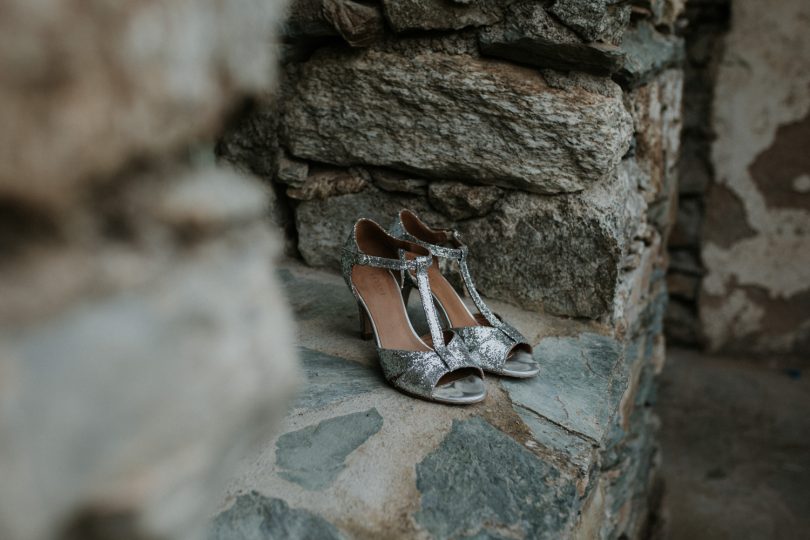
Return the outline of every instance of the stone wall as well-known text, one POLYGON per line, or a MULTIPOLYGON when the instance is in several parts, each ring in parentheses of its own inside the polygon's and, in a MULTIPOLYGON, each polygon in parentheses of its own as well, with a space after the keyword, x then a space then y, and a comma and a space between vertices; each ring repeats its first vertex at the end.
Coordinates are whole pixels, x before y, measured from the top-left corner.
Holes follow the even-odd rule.
POLYGON ((0 537, 7 539, 199 538, 237 459, 266 435, 284 409, 297 380, 291 320, 271 266, 281 246, 266 220, 268 189, 254 178, 215 164, 211 147, 226 118, 248 96, 273 89, 275 54, 268 45, 283 5, 275 1, 67 2, 4 1, 0 23, 0 406, 0 537))
POLYGON ((672 265, 668 281, 673 298, 668 316, 668 335, 681 342, 704 345, 711 350, 750 354, 806 354, 810 349, 810 251, 808 245, 810 214, 806 194, 810 188, 805 148, 810 144, 810 135, 807 128, 810 42, 799 28, 808 19, 808 9, 804 2, 792 1, 769 5, 743 0, 690 2, 688 13, 690 24, 687 34, 688 61, 686 95, 689 102, 685 123, 678 223, 671 238, 672 265))
POLYGON ((662 321, 666 300, 667 239, 675 216, 680 138, 683 44, 674 31, 683 4, 677 1, 489 2, 312 0, 295 2, 286 26, 282 93, 253 102, 217 144, 219 156, 264 177, 275 191, 272 219, 286 232, 286 252, 323 272, 293 267, 288 286, 301 323, 305 362, 311 380, 279 438, 249 465, 230 491, 225 511, 215 520, 214 538, 225 538, 235 530, 290 530, 332 538, 493 536, 544 538, 640 537, 647 527, 656 500, 657 422, 649 407, 655 395, 655 376, 664 360, 662 321), (348 335, 352 299, 336 276, 342 243, 357 217, 370 217, 387 226, 401 207, 414 208, 427 222, 458 227, 470 247, 472 269, 482 293, 521 320, 518 326, 537 342, 545 374, 521 385, 489 379, 492 394, 483 405, 462 409, 432 406, 399 395, 356 366, 374 364, 373 350, 348 335), (322 436, 356 428, 358 436, 331 452, 312 451, 325 467, 309 472, 294 456, 324 444, 322 436), (526 471, 537 479, 520 488, 534 510, 500 492, 495 477, 517 482, 526 471), (478 510, 456 504, 461 489, 496 493, 478 510), (481 478, 441 467, 456 456, 472 461, 481 478), (490 444, 500 453, 497 459, 480 450, 490 444), (362 382, 343 376, 350 368, 362 382))
POLYGON ((283 95, 260 103, 220 141, 219 154, 269 179, 280 199, 275 218, 287 228, 290 247, 309 265, 337 268, 340 246, 355 218, 366 215, 388 225, 398 207, 412 207, 430 222, 459 227, 476 255, 472 262, 482 293, 560 316, 611 319, 623 293, 622 283, 648 249, 659 250, 669 230, 679 146, 682 42, 670 32, 681 7, 676 3, 558 2, 549 7, 537 2, 453 3, 434 1, 363 3, 344 1, 295 3, 288 23, 283 95))
POLYGON ((667 279, 670 298, 665 329, 670 343, 691 346, 700 346, 704 339, 698 311, 698 301, 704 269, 700 253, 706 194, 714 176, 711 154, 711 146, 716 136, 712 119, 716 79, 723 45, 723 37, 728 29, 730 18, 730 0, 689 0, 684 11, 686 26, 682 31, 686 47, 686 60, 684 66, 684 114, 678 188, 679 197, 677 218, 669 239, 670 262, 667 279))

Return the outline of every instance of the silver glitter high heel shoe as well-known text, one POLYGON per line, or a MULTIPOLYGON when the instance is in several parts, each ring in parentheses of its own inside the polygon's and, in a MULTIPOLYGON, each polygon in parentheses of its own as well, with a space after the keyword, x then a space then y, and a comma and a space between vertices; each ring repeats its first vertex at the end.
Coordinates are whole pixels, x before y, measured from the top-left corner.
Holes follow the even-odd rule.
POLYGON ((407 393, 434 401, 453 404, 468 404, 480 402, 485 398, 486 390, 482 371, 460 337, 449 331, 442 331, 433 303, 427 272, 433 261, 428 251, 420 246, 394 238, 372 220, 360 219, 354 226, 343 248, 342 261, 343 277, 357 300, 361 322, 361 337, 368 339, 375 337, 379 358, 385 378, 395 387, 407 393), (412 326, 400 291, 406 274, 419 283, 420 295, 430 332, 430 336, 418 337, 412 326))
MULTIPOLYGON (((434 259, 443 258, 457 261, 464 285, 478 312, 473 316, 455 290, 439 270, 437 260, 427 271, 432 294, 441 309, 449 327, 462 338, 470 351, 478 354, 483 370, 494 374, 519 378, 527 378, 536 375, 540 369, 532 354, 532 347, 522 334, 490 310, 478 293, 472 280, 467 263, 468 247, 461 242, 458 232, 451 229, 433 229, 425 224, 411 211, 402 209, 390 231, 393 236, 419 245, 428 250, 434 259)), ((421 285, 411 279, 411 286, 421 289, 421 285)), ((406 287, 404 291, 406 296, 409 292, 406 287)))

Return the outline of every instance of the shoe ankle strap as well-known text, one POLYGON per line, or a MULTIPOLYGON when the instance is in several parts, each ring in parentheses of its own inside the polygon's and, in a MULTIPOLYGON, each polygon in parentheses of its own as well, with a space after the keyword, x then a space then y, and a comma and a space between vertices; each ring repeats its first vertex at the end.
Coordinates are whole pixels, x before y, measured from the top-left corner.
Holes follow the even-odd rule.
POLYGON ((428 268, 432 263, 432 256, 428 255, 418 255, 411 259, 406 258, 407 251, 403 249, 399 250, 400 259, 394 259, 368 255, 357 250, 354 250, 344 247, 343 250, 349 257, 350 263, 356 265, 374 267, 400 271, 415 271, 428 268))

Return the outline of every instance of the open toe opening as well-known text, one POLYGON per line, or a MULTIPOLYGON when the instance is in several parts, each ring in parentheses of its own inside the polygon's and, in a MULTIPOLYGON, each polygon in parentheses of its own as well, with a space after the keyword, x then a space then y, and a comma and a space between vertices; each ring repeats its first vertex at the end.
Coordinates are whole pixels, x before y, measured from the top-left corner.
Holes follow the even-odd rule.
POLYGON ((539 372, 540 368, 539 364, 534 360, 531 346, 524 343, 519 343, 511 348, 503 367, 503 374, 508 376, 520 378, 525 378, 534 376, 539 372))
POLYGON ((433 392, 433 399, 448 403, 467 404, 481 402, 485 397, 486 393, 486 389, 484 381, 479 370, 474 368, 462 368, 446 374, 440 378, 433 392))

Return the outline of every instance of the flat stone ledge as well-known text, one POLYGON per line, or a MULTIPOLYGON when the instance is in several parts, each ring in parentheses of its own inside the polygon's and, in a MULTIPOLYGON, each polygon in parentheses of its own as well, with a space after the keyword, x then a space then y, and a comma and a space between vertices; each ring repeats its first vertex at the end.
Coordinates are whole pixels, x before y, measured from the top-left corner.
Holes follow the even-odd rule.
MULTIPOLYGON (((445 406, 405 396, 383 381, 373 344, 357 338, 356 304, 339 275, 287 262, 279 271, 297 318, 300 356, 308 381, 290 411, 279 435, 268 441, 261 453, 243 462, 242 473, 231 482, 226 498, 236 501, 214 521, 213 538, 224 539, 223 530, 255 530, 258 522, 271 521, 266 527, 286 527, 307 538, 323 532, 326 538, 384 537, 401 538, 563 538, 572 536, 583 526, 582 507, 593 508, 595 497, 603 503, 598 512, 619 511, 635 495, 636 481, 602 481, 607 466, 616 476, 639 470, 633 460, 654 451, 649 438, 629 445, 628 433, 644 422, 631 420, 632 410, 647 394, 636 390, 648 359, 645 333, 634 341, 613 339, 608 327, 529 312, 502 302, 489 301, 492 307, 515 324, 534 344, 544 370, 538 378, 523 381, 488 378, 489 394, 484 403, 466 407, 445 406)), ((409 305, 417 332, 425 329, 417 299, 409 305)), ((600 527, 607 526, 602 514, 587 517, 600 527)))

